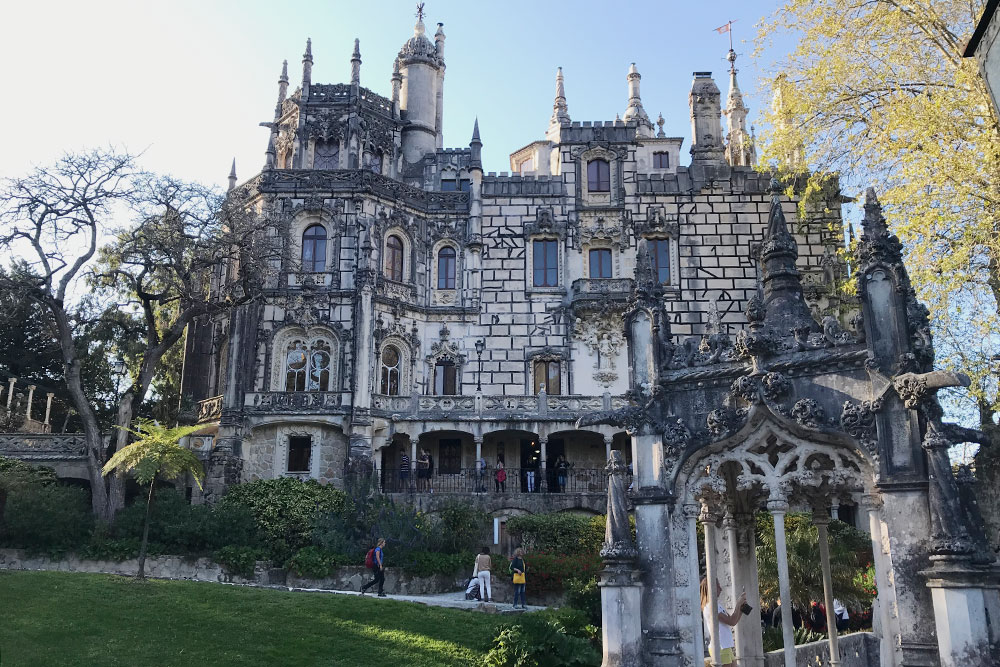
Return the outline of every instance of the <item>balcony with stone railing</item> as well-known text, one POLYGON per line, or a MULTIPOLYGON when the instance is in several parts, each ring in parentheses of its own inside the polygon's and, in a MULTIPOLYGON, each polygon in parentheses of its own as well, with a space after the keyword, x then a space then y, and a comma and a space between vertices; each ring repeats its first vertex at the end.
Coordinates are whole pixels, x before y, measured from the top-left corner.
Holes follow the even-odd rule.
POLYGON ((341 392, 253 392, 245 394, 244 411, 248 413, 266 413, 315 414, 341 407, 341 392))
POLYGON ((414 416, 422 419, 476 417, 484 416, 504 418, 518 416, 572 421, 586 413, 617 409, 628 405, 626 398, 607 394, 602 396, 560 395, 547 395, 544 391, 536 395, 484 395, 440 396, 433 395, 401 396, 374 395, 372 407, 375 411, 402 416, 414 416))
POLYGON ((219 395, 203 400, 197 402, 197 424, 209 423, 217 421, 221 418, 223 402, 223 396, 219 395))
POLYGON ((573 281, 571 289, 571 302, 574 307, 596 307, 608 303, 626 303, 632 294, 636 282, 631 278, 582 278, 573 281))

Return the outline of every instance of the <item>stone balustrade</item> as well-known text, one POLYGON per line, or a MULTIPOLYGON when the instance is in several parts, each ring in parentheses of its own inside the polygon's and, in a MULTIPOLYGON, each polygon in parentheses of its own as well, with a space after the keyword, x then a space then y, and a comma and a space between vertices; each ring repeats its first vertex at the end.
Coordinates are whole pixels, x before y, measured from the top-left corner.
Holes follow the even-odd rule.
POLYGON ((249 413, 317 413, 341 406, 341 392, 253 392, 245 394, 244 410, 249 413))
POLYGON ((587 305, 597 305, 612 302, 625 303, 630 297, 633 291, 635 282, 632 278, 608 278, 604 279, 588 278, 582 278, 573 281, 571 287, 571 301, 574 306, 587 305))
POLYGON ((223 402, 223 395, 213 397, 199 401, 198 400, 197 422, 198 424, 218 421, 221 417, 223 402))
POLYGON ((416 414, 427 417, 439 417, 493 415, 508 415, 512 414, 573 419, 582 414, 598 411, 620 409, 629 403, 624 397, 607 395, 600 396, 551 395, 541 392, 537 395, 506 396, 484 395, 437 396, 433 395, 403 396, 374 395, 372 406, 374 410, 392 414, 416 414))

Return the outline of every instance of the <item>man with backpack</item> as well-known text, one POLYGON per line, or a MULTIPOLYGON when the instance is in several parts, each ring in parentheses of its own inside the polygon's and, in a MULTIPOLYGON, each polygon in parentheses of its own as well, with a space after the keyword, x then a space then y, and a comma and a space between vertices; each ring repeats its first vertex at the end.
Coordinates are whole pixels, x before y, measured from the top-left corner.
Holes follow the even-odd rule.
POLYGON ((366 556, 365 564, 368 569, 372 570, 373 574, 373 579, 361 586, 360 591, 362 596, 369 588, 377 584, 378 588, 377 597, 387 597, 383 591, 384 579, 384 553, 383 549, 386 543, 385 538, 378 538, 376 547, 370 550, 366 556))

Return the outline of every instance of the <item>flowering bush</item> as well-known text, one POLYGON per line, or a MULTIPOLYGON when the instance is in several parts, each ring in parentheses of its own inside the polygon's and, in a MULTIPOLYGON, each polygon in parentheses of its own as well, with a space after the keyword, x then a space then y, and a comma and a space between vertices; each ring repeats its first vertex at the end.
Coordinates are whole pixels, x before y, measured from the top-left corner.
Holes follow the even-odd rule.
MULTIPOLYGON (((543 552, 536 552, 524 555, 527 570, 526 583, 526 591, 528 595, 545 591, 562 591, 569 580, 588 579, 596 576, 602 566, 599 554, 558 554, 543 552)), ((502 556, 494 556, 493 567, 495 572, 507 573, 509 560, 502 556)))

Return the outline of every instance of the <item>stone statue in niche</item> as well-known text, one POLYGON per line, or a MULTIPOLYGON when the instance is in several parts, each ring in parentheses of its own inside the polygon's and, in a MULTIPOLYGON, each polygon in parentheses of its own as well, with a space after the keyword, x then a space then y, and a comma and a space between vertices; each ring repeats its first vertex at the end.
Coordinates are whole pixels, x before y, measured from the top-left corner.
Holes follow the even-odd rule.
POLYGON ((613 450, 605 470, 609 473, 605 541, 600 553, 602 558, 609 560, 620 560, 636 558, 637 552, 632 536, 627 503, 627 476, 628 468, 624 461, 621 451, 613 450))

